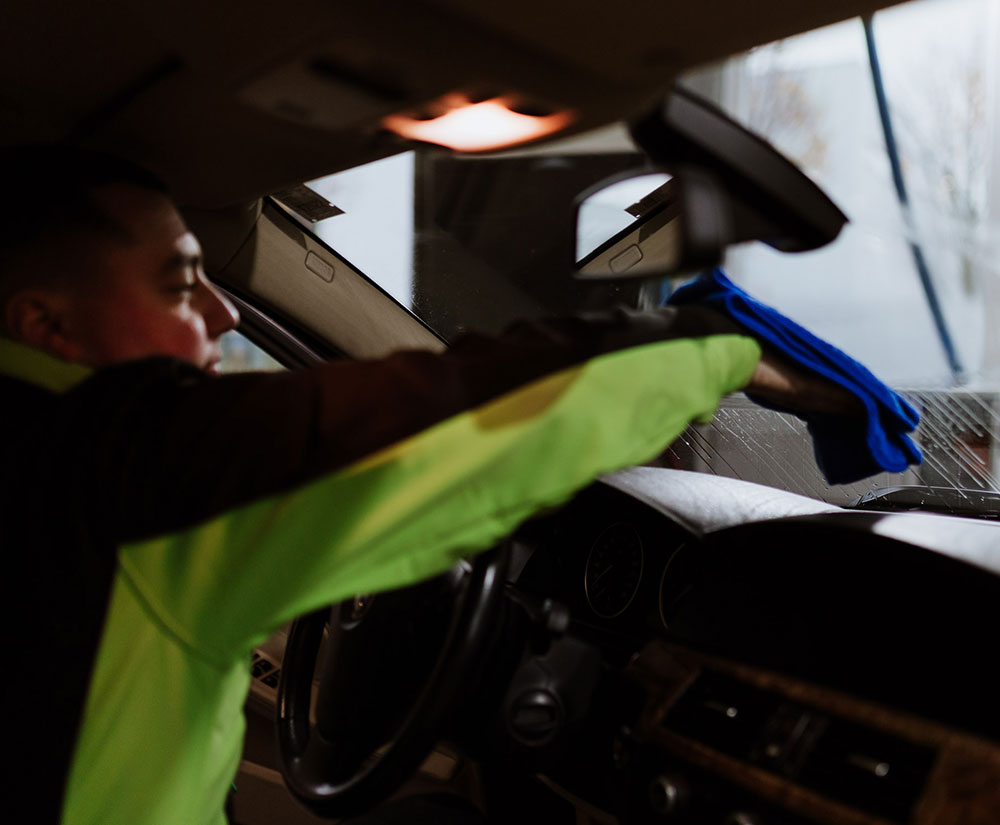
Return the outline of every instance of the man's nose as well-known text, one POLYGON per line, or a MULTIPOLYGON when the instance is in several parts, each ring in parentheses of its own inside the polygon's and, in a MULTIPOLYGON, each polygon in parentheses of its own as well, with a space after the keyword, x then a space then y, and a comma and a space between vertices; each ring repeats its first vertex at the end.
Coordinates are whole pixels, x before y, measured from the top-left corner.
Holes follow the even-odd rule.
POLYGON ((239 312, 232 302, 211 284, 204 281, 202 314, 205 319, 207 331, 212 338, 216 338, 233 329, 238 325, 240 318, 239 312))

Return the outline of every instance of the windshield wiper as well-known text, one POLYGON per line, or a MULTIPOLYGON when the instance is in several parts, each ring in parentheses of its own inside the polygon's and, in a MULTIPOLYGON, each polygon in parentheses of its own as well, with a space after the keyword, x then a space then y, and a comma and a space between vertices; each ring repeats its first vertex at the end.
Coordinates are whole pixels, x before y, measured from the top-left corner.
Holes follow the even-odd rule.
POLYGON ((876 489, 865 494, 848 506, 852 509, 895 512, 906 511, 922 511, 989 520, 1000 520, 1000 492, 978 489, 931 486, 898 486, 876 489))

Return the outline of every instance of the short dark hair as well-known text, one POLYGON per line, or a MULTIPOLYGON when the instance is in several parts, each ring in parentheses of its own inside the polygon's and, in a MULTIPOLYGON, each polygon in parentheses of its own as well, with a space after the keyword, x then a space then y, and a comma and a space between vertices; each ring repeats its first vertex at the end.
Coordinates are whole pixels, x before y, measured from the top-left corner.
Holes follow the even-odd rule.
POLYGON ((93 150, 59 144, 0 148, 0 303, 4 303, 13 291, 33 281, 47 277, 44 271, 54 267, 38 265, 39 259, 50 263, 60 257, 61 248, 92 237, 96 234, 129 239, 127 229, 104 210, 92 193, 98 188, 114 184, 128 184, 166 194, 166 187, 156 175, 125 159, 93 150))

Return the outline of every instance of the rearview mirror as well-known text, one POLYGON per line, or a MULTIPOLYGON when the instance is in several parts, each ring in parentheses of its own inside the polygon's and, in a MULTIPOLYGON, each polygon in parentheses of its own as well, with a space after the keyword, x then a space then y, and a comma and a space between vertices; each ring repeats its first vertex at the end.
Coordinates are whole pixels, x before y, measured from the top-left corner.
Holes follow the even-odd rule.
POLYGON ((711 104, 682 89, 677 89, 658 107, 631 125, 632 137, 661 171, 645 169, 628 177, 605 181, 578 198, 575 220, 575 271, 578 278, 608 278, 666 276, 717 264, 729 245, 757 239, 787 253, 814 249, 835 239, 848 218, 811 179, 764 140, 748 131, 711 104))

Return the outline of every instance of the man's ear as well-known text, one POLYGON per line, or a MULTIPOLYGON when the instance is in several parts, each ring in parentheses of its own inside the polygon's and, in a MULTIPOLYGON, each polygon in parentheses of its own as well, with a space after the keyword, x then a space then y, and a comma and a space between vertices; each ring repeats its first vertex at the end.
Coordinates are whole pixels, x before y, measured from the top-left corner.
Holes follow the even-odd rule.
POLYGON ((54 291, 39 289, 23 289, 10 296, 4 308, 4 325, 8 335, 12 338, 63 360, 74 361, 80 356, 79 347, 66 335, 66 297, 54 291))

